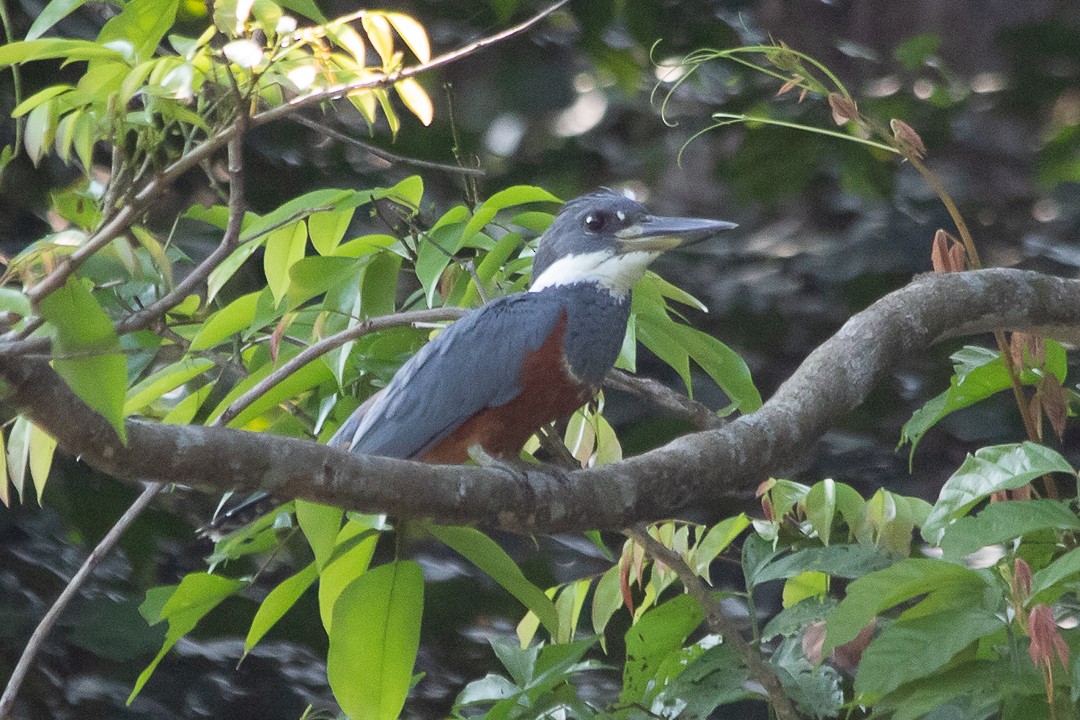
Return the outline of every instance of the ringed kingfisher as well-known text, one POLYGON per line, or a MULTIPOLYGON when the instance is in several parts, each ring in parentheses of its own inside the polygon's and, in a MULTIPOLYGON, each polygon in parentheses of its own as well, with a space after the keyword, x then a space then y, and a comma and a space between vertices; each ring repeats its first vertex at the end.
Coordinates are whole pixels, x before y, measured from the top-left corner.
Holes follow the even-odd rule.
POLYGON ((654 216, 642 204, 609 190, 603 190, 566 202, 547 231, 539 239, 529 291, 496 299, 452 324, 403 365, 389 384, 357 409, 330 440, 330 444, 350 452, 450 464, 465 462, 475 444, 494 457, 516 457, 526 440, 548 422, 565 417, 594 397, 619 354, 629 318, 631 288, 643 275, 647 266, 664 251, 704 239, 736 225, 726 221, 654 216))
MULTIPOLYGON (((388 385, 361 404, 327 443, 349 452, 449 464, 464 463, 475 445, 494 458, 516 457, 528 438, 549 422, 567 416, 593 398, 620 352, 629 318, 631 288, 643 275, 648 265, 666 250, 702 240, 736 225, 727 221, 653 216, 642 204, 609 190, 602 190, 567 201, 539 240, 533 266, 533 279, 528 291, 499 298, 464 316, 430 341, 399 369, 388 385)), ((214 536, 269 496, 259 492, 230 511, 218 515, 206 529, 214 536)))

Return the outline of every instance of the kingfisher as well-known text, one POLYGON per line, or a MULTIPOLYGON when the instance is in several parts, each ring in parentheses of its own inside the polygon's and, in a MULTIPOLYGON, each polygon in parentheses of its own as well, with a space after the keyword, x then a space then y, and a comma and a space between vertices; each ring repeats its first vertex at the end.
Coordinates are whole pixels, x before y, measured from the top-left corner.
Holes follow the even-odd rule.
MULTIPOLYGON (((515 459, 528 438, 550 422, 567 416, 593 398, 619 355, 629 318, 631 290, 651 262, 668 250, 694 243, 737 226, 727 221, 651 215, 644 205, 606 188, 566 202, 538 241, 529 290, 494 300, 460 318, 423 347, 399 369, 387 386, 362 403, 329 440, 328 445, 354 453, 446 464, 466 463, 476 446, 493 459, 515 459)), ((202 533, 215 537, 270 497, 258 492, 238 506, 215 517, 202 533)))
POLYGON ((515 458, 528 438, 549 422, 565 417, 592 399, 619 355, 629 318, 631 289, 652 261, 667 250, 697 242, 736 226, 726 221, 651 215, 642 204, 606 188, 566 202, 538 243, 529 290, 496 299, 453 323, 406 362, 386 387, 360 406, 328 442, 349 452, 449 464, 465 463, 475 445, 493 458, 515 458))

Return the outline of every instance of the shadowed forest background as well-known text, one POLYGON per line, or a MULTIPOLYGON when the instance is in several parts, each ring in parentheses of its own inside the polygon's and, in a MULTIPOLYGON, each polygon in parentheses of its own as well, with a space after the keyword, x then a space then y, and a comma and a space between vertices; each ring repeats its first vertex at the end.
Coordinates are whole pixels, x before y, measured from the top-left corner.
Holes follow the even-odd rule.
MULTIPOLYGON (((427 190, 419 218, 433 222, 450 205, 515 184, 538 185, 565 199, 602 186, 631 189, 658 214, 723 218, 740 223, 736 232, 658 261, 655 271, 702 300, 710 312, 685 311, 691 323, 726 342, 746 359, 763 398, 769 396, 812 350, 867 304, 929 270, 932 231, 949 223, 938 199, 911 168, 855 145, 785 128, 730 126, 700 136, 678 152, 717 112, 773 112, 809 125, 832 127, 828 105, 789 93, 775 101, 776 84, 732 64, 709 63, 672 95, 661 118, 660 105, 675 60, 693 50, 781 41, 824 62, 843 80, 868 115, 903 118, 925 140, 931 164, 973 226, 986 265, 1030 268, 1073 278, 1080 261, 1080 6, 1070 2, 844 1, 650 2, 574 2, 532 30, 419 78, 435 103, 435 123, 426 129, 408 117, 395 140, 380 126, 369 139, 358 112, 306 113, 320 124, 408 158, 480 168, 479 179, 392 161, 306 125, 288 120, 252 130, 244 142, 248 203, 261 213, 314 188, 387 186, 419 172, 427 190)), ((325 641, 311 595, 235 669, 254 599, 232 597, 174 649, 130 708, 123 706, 135 677, 161 645, 136 610, 147 589, 202 567, 211 545, 194 531, 212 516, 219 498, 182 490, 161 496, 91 580, 50 638, 21 694, 25 718, 299 717, 307 706, 335 708, 324 678, 325 641)), ((1017 410, 1006 395, 945 419, 920 442, 909 473, 907 450, 896 450, 901 427, 915 409, 946 387, 956 341, 906 365, 819 443, 794 480, 833 478, 871 495, 879 486, 931 499, 967 453, 981 446, 1019 440, 1017 410)), ((136 490, 58 455, 42 507, 29 503, 0 509, 0 677, 7 676, 34 625, 93 546, 136 495, 136 490)), ((416 671, 427 673, 404 711, 411 717, 444 717, 462 686, 498 667, 487 639, 512 635, 521 609, 495 585, 444 548, 422 545, 414 552, 427 578, 423 638, 416 671)), ((48 193, 76 181, 78 173, 50 155, 36 168, 22 155, 5 169, 0 187, 0 250, 10 257, 49 230, 48 193)), ((483 3, 388 2, 378 8, 406 12, 424 23, 436 52, 457 47, 522 19, 539 8, 512 0, 483 3)), ((584 540, 508 537, 505 543, 530 576, 556 582, 580 576, 604 559, 584 540)), ((606 411, 630 456, 691 430, 630 397, 608 392, 606 411)), ((200 173, 190 173, 152 211, 164 223, 193 202, 214 200, 200 173)), ((112 11, 104 4, 88 3, 56 27, 64 36, 93 38, 112 11)), ((21 38, 45 2, 20 0, 8 4, 15 36, 21 38)), ((56 66, 41 62, 23 68, 25 95, 56 81, 56 66)), ((678 386, 677 373, 640 350, 638 373, 678 386)), ((727 404, 724 395, 702 374, 694 396, 714 409, 727 404)), ((0 74, 0 102, 5 118, 15 104, 10 70, 0 74)), ((618 690, 618 680, 596 671, 588 691, 600 697, 618 690)), ((1060 449, 1075 464, 1080 458, 1076 426, 1070 426, 1060 449)), ((319 7, 330 17, 356 10, 354 3, 320 0, 319 7)), ((218 241, 209 236, 182 249, 199 259, 218 241)), ((695 519, 710 523, 744 508, 716 508, 695 519)), ((229 289, 238 296, 263 281, 254 273, 229 289)), ((381 218, 369 217, 357 232, 381 232, 381 218)), ((0 145, 14 142, 14 126, 0 125, 0 145)), ((762 596, 760 608, 778 607, 778 597, 762 596)))

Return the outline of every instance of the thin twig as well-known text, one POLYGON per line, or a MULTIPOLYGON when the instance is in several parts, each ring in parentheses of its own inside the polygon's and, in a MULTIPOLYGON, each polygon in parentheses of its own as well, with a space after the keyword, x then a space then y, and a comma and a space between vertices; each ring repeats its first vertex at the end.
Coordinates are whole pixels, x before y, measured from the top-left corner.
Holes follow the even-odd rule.
POLYGON ((604 386, 613 389, 633 394, 652 402, 662 409, 693 424, 700 429, 721 428, 729 421, 720 417, 706 406, 668 387, 657 380, 635 376, 620 370, 612 369, 605 378, 604 386))
POLYGON ((42 644, 62 613, 74 598, 85 581, 112 549, 123 533, 135 520, 164 486, 160 483, 148 483, 141 494, 92 551, 36 627, 18 661, 0 700, 0 718, 9 718, 18 690, 25 679, 42 644))
POLYGON ((779 720, 798 720, 799 715, 792 702, 785 692, 778 676, 765 662, 758 650, 750 645, 741 635, 735 623, 724 614, 720 605, 712 596, 709 588, 701 577, 694 573, 681 556, 651 536, 645 525, 639 524, 623 531, 627 536, 644 548, 653 559, 666 565, 676 573, 689 594, 699 602, 705 613, 706 622, 711 632, 721 635, 733 647, 743 660, 752 676, 764 687, 779 720))
POLYGON ((472 168, 409 157, 391 152, 371 143, 366 142, 347 134, 303 116, 298 116, 291 119, 295 122, 318 132, 330 138, 362 149, 388 162, 441 171, 482 177, 486 174, 482 169, 472 168))
MULTIPOLYGON (((152 199, 174 180, 196 166, 232 140, 241 130, 239 123, 234 123, 167 167, 142 187, 115 215, 72 254, 64 258, 50 274, 26 291, 27 296, 34 305, 47 295, 61 287, 83 262, 129 228, 146 208, 152 199)), ((284 118, 304 108, 359 90, 383 87, 432 69, 444 66, 501 41, 523 32, 566 4, 570 0, 560 0, 523 23, 432 59, 428 62, 402 69, 386 75, 379 75, 350 83, 336 85, 330 88, 301 96, 281 105, 254 115, 248 122, 250 127, 256 127, 284 118)))
POLYGON ((149 305, 130 315, 116 325, 117 334, 124 334, 145 328, 179 304, 202 284, 214 269, 218 267, 238 246, 246 207, 242 152, 244 118, 238 122, 240 130, 231 140, 228 147, 228 171, 230 180, 227 224, 220 244, 171 291, 149 305))
POLYGON ((214 422, 215 425, 226 425, 240 414, 244 409, 287 377, 321 356, 349 342, 372 332, 424 322, 434 322, 457 319, 466 313, 465 309, 452 307, 425 310, 409 311, 369 319, 307 347, 233 401, 214 422))

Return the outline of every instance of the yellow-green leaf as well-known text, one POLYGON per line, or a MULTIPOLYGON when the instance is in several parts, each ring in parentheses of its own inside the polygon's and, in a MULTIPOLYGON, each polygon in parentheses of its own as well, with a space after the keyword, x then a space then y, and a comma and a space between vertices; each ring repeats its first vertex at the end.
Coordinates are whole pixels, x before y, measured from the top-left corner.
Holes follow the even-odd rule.
POLYGON ((366 13, 362 18, 362 25, 376 51, 382 60, 384 67, 389 65, 393 56, 393 43, 391 27, 386 17, 378 13, 366 13))
POLYGON ((57 442, 56 440, 36 425, 31 424, 29 443, 29 466, 39 505, 42 505, 42 499, 57 442))
POLYGON ((417 57, 421 63, 429 62, 431 55, 430 45, 427 34, 423 26, 412 17, 399 13, 386 13, 385 18, 390 22, 409 48, 417 57))
POLYGON ((432 122, 434 110, 432 102, 426 91, 422 87, 414 78, 406 78, 395 83, 395 89, 402 101, 411 112, 426 126, 432 122))

